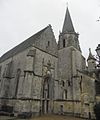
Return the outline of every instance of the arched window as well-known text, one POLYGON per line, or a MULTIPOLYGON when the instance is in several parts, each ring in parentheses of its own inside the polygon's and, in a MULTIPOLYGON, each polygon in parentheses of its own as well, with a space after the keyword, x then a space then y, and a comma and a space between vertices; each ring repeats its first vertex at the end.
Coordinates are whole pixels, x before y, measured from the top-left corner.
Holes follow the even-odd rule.
POLYGON ((63 47, 65 47, 65 39, 63 39, 63 47))
POLYGON ((66 82, 62 81, 62 86, 65 87, 65 83, 66 82))

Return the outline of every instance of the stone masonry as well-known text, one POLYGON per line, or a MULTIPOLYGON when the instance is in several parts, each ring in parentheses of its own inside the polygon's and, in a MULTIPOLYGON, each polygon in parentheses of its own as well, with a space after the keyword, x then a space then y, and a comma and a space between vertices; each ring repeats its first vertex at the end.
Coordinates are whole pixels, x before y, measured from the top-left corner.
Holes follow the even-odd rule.
POLYGON ((29 38, 6 53, 0 57, 0 111, 11 112, 15 115, 21 113, 32 113, 32 115, 49 114, 53 113, 56 114, 69 114, 82 117, 88 118, 89 113, 93 119, 94 117, 93 107, 96 101, 95 98, 96 94, 95 93, 95 76, 92 71, 96 65, 95 61, 90 50, 88 61, 88 66, 86 66, 86 60, 82 54, 78 39, 79 35, 75 31, 70 15, 68 8, 67 8, 63 27, 62 31, 59 35, 58 45, 57 43, 51 26, 51 25, 48 26, 34 35, 29 38))

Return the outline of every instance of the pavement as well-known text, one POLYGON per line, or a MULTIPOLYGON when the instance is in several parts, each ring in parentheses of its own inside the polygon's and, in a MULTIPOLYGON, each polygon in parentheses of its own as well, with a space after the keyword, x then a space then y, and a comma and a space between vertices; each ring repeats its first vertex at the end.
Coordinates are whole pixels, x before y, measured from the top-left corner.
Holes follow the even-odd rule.
POLYGON ((1 116, 0 115, 0 120, 85 120, 85 119, 73 117, 72 116, 68 116, 54 115, 47 115, 43 116, 35 117, 31 119, 18 119, 13 117, 1 116))
POLYGON ((70 116, 66 116, 58 115, 48 115, 44 116, 31 119, 33 120, 86 120, 84 119, 78 118, 70 116))

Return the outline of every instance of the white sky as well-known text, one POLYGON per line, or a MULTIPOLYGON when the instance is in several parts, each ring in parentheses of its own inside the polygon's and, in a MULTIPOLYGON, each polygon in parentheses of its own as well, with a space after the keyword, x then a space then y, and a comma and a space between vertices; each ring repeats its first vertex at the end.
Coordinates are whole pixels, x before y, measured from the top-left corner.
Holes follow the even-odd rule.
POLYGON ((45 27, 49 24, 51 24, 55 35, 57 40, 58 40, 59 30, 62 30, 63 23, 65 15, 66 8, 66 4, 68 1, 69 5, 69 9, 74 26, 75 30, 80 34, 79 39, 83 55, 87 57, 89 48, 93 48, 92 49, 93 54, 96 54, 95 50, 98 44, 100 44, 100 22, 97 22, 98 17, 99 19, 100 13, 100 0, 0 0, 0 56, 9 50, 23 41, 32 35, 39 31, 45 27))

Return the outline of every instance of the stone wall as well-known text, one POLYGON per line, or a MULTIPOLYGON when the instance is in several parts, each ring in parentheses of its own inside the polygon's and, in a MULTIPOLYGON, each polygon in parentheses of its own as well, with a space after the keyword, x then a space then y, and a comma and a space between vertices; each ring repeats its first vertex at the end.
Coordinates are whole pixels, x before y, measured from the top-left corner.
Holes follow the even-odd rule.
POLYGON ((63 101, 54 101, 54 113, 57 114, 62 114, 67 115, 67 114, 79 116, 81 112, 81 106, 80 102, 71 101, 65 100, 66 101, 61 100, 63 101))

